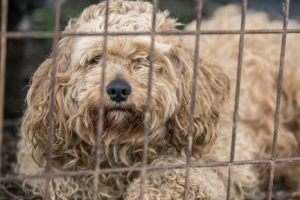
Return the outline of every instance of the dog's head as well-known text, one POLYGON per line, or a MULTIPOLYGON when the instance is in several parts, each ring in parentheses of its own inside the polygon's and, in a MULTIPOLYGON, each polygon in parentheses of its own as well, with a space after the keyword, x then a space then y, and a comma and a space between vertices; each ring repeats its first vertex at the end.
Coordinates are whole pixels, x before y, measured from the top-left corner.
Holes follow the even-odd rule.
MULTIPOLYGON (((109 16, 107 22, 108 32, 120 33, 115 35, 101 36, 70 36, 62 38, 58 45, 57 53, 53 55, 42 64, 34 75, 27 99, 28 106, 23 120, 22 129, 23 133, 42 155, 46 150, 51 114, 53 118, 54 138, 53 149, 54 159, 58 168, 63 167, 67 168, 75 165, 88 168, 94 165, 92 154, 95 148, 98 123, 102 121, 103 127, 102 137, 104 154, 102 160, 109 160, 110 156, 114 157, 114 162, 121 162, 126 165, 130 165, 141 155, 144 142, 144 123, 148 98, 149 80, 149 70, 152 65, 151 104, 149 118, 149 157, 160 154, 159 149, 169 145, 179 150, 187 145, 188 128, 189 124, 193 69, 193 52, 183 48, 180 42, 180 37, 173 35, 156 35, 154 39, 154 51, 150 55, 152 39, 150 35, 121 35, 120 32, 134 32, 138 31, 151 33, 152 29, 152 5, 146 2, 137 1, 133 2, 117 0, 109 3, 109 16), (51 75, 56 64, 57 71, 54 82, 51 75), (54 110, 50 109, 50 97, 54 97, 54 110), (100 112, 100 105, 103 105, 103 113, 100 112), (51 95, 53 88, 55 82, 54 95, 51 95)), ((196 150, 211 142, 215 135, 219 112, 222 106, 228 91, 228 80, 218 67, 200 61, 197 80, 196 95, 193 129, 193 146, 196 150)), ((105 2, 86 9, 78 19, 71 19, 64 32, 96 33, 105 31, 105 2)), ((175 30, 176 21, 168 16, 168 12, 159 12, 156 17, 155 32, 175 30)))

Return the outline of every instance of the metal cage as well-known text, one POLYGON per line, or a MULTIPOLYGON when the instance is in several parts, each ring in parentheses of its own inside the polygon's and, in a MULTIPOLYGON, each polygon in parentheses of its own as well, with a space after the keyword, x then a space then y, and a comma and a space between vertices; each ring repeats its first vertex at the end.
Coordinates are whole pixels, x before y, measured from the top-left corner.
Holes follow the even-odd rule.
MULTIPOLYGON (((288 29, 287 25, 289 18, 289 6, 290 0, 285 0, 283 8, 284 12, 283 23, 282 29, 254 30, 245 30, 245 22, 247 6, 247 0, 241 0, 242 10, 242 14, 240 30, 201 30, 202 11, 203 1, 197 0, 196 17, 197 23, 197 27, 196 31, 173 31, 163 32, 152 31, 151 33, 139 32, 124 32, 110 33, 107 29, 103 32, 95 34, 77 33, 62 33, 60 30, 60 17, 61 5, 59 0, 55 0, 55 12, 54 31, 50 32, 12 32, 7 31, 7 27, 8 21, 7 17, 8 7, 8 0, 2 0, 1 23, 1 61, 0 65, 1 69, 0 76, 0 129, 3 130, 4 87, 6 60, 6 45, 7 39, 14 38, 51 38, 53 45, 52 49, 55 56, 56 46, 60 37, 65 36, 87 36, 100 35, 105 38, 112 35, 147 35, 151 37, 151 50, 154 50, 154 37, 157 35, 195 35, 196 39, 195 50, 195 55, 199 55, 199 39, 201 35, 234 34, 239 35, 239 51, 237 63, 237 78, 235 102, 234 113, 232 121, 232 140, 230 160, 225 162, 203 163, 191 163, 191 145, 188 146, 187 157, 186 164, 182 164, 158 166, 147 166, 147 154, 148 140, 144 140, 143 163, 143 167, 125 168, 101 169, 97 167, 93 170, 69 171, 55 173, 51 171, 51 159, 52 151, 51 142, 53 139, 53 128, 48 132, 49 142, 47 154, 47 165, 45 174, 41 175, 27 175, 1 174, 0 179, 1 184, 12 181, 20 181, 24 179, 39 178, 45 178, 49 185, 50 177, 88 175, 95 175, 94 182, 94 192, 98 191, 97 177, 101 173, 112 173, 121 172, 138 171, 142 174, 141 191, 143 191, 143 186, 145 182, 147 171, 152 170, 174 168, 186 169, 186 182, 185 186, 187 189, 189 182, 189 169, 199 167, 206 167, 227 166, 229 169, 228 173, 229 175, 228 183, 230 183, 234 177, 233 166, 240 165, 264 164, 270 166, 270 178, 268 186, 267 199, 271 200, 272 198, 274 173, 276 164, 286 162, 300 162, 300 157, 292 158, 276 158, 277 142, 280 107, 280 97, 282 94, 282 86, 284 66, 285 48, 286 39, 288 34, 300 34, 300 29, 288 29), (277 92, 276 109, 274 121, 274 136, 272 148, 272 154, 268 160, 235 160, 235 144, 239 105, 239 98, 244 42, 244 36, 247 34, 278 34, 282 36, 278 84, 277 92)), ((147 106, 146 113, 150 112, 152 73, 152 63, 150 62, 147 106)), ((155 27, 156 12, 158 8, 158 0, 153 0, 154 9, 153 13, 152 26, 155 27)), ((97 140, 100 145, 101 137, 101 132, 103 128, 103 122, 99 121, 98 125, 97 140)), ((144 129, 146 136, 149 132, 149 115, 146 114, 144 129)), ((195 87, 193 87, 192 98, 190 109, 192 113, 195 105, 195 87)), ((94 166, 99 166, 100 160, 98 159, 101 152, 99 146, 96 152, 96 165, 94 166)), ((1 130, 0 139, 0 157, 2 154, 3 132, 1 130)), ((192 131, 190 128, 188 138, 190 145, 192 139, 192 131)), ((227 199, 230 199, 230 184, 228 184, 227 193, 227 199)), ((103 116, 103 105, 100 106, 99 116, 103 116)), ((53 110, 54 98, 52 91, 52 98, 50 106, 53 110)), ((53 67, 51 76, 55 77, 56 67, 53 67)), ((198 64, 198 59, 195 59, 194 70, 198 64)), ((52 86, 54 92, 55 79, 53 77, 52 86)), ((194 73, 193 81, 195 84, 196 78, 196 73, 194 73)), ((191 126, 193 122, 192 115, 189 121, 191 126)), ((49 122, 53 125, 53 115, 49 122)), ((106 7, 109 7, 109 1, 106 1, 106 7)), ((104 51, 106 51, 106 42, 104 42, 104 51)), ((107 24, 108 15, 106 12, 106 26, 107 24)), ((104 80, 104 75, 98 79, 104 80)), ((46 193, 44 198, 49 199, 46 193)), ((17 198, 12 193, 12 198, 17 198)), ((139 198, 143 200, 143 195, 139 198)), ((187 196, 187 191, 184 195, 187 196)))

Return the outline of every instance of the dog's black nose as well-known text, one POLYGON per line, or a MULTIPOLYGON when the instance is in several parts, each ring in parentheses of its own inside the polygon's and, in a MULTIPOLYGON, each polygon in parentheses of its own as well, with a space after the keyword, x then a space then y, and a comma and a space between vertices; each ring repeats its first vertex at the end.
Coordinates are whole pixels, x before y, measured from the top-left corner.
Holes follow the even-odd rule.
POLYGON ((106 90, 106 91, 109 96, 111 100, 118 102, 118 103, 126 100, 131 92, 131 88, 129 84, 125 81, 120 79, 117 79, 112 81, 107 85, 106 90))

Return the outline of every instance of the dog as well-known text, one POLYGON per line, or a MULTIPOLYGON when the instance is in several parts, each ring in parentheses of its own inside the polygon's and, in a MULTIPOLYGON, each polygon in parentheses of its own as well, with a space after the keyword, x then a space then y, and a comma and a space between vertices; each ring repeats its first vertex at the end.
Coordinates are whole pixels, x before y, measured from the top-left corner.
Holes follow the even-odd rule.
MULTIPOLYGON (((117 35, 65 36, 60 39, 55 53, 42 63, 33 76, 26 100, 27 106, 21 125, 22 138, 19 145, 17 173, 29 175, 42 174, 46 171, 47 161, 48 132, 52 130, 52 144, 51 171, 58 172, 100 169, 97 185, 98 191, 94 191, 94 174, 52 177, 48 185, 51 199, 91 199, 95 196, 102 199, 152 199, 198 199, 225 199, 227 194, 229 166, 195 167, 189 168, 189 179, 186 178, 187 171, 185 167, 188 159, 195 164, 221 162, 228 162, 230 158, 231 141, 236 79, 239 35, 200 35, 200 55, 194 55, 195 36, 189 35, 156 34, 153 42, 150 35, 117 35), (154 169, 147 171, 146 175, 137 170, 106 173, 101 173, 101 169, 126 168, 142 168, 145 163, 154 169), (148 104, 149 72, 152 68, 150 107, 148 104), (148 137, 147 158, 143 161, 145 137, 148 137), (197 58, 196 79, 193 71, 195 58, 197 58), (54 66, 58 66, 54 81, 52 75, 54 66), (168 165, 182 166, 169 168, 163 167, 168 165), (101 136, 100 144, 97 144, 99 132, 101 136), (187 153, 191 148, 191 158, 187 153), (141 183, 144 188, 141 195, 141 183), (96 154, 98 148, 102 151, 96 154), (98 160, 100 164, 95 166, 98 160)), ((243 52, 240 98, 237 122, 234 160, 270 159, 272 147, 281 35, 250 35, 245 35, 245 44, 243 52)), ((299 157, 300 131, 300 91, 299 84, 300 76, 299 59, 300 51, 297 45, 300 38, 299 34, 288 35, 285 62, 277 151, 276 158, 299 157)), ((107 26, 109 32, 131 32, 174 31, 179 24, 166 12, 157 12, 154 31, 152 27, 153 6, 149 2, 116 0, 109 2, 107 26)), ((249 165, 232 165, 232 179, 229 191, 232 199, 255 198, 259 191, 266 189, 269 178, 269 164, 249 165)), ((63 33, 99 33, 105 30, 106 2, 86 8, 77 19, 71 19, 63 33)), ((202 29, 239 29, 241 16, 237 7, 230 6, 218 10, 214 16, 202 24, 202 29)), ((299 163, 282 163, 276 165, 275 180, 284 180, 294 197, 300 194, 300 170, 299 163)), ((264 13, 248 13, 247 17, 246 28, 281 28, 281 22, 271 22, 264 13)), ((46 180, 41 178, 23 180, 24 188, 41 195, 45 194, 46 180)), ((195 30, 195 22, 187 25, 186 30, 195 30)), ((300 25, 296 22, 290 22, 295 26, 300 25)))

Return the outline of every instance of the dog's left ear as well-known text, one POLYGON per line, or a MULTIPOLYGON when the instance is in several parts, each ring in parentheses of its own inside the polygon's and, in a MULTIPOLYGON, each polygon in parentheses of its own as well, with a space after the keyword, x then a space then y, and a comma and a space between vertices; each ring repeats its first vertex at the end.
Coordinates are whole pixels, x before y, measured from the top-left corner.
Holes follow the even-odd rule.
MULTIPOLYGON (((194 111, 192 132, 193 138, 193 151, 201 152, 201 149, 206 145, 210 144, 215 138, 217 134, 217 129, 220 113, 226 100, 228 99, 230 87, 229 79, 227 77, 219 66, 214 65, 199 58, 197 70, 195 102, 193 112, 194 111)), ((178 108, 169 122, 168 127, 171 133, 171 137, 170 139, 174 146, 180 149, 186 147, 188 143, 187 141, 189 126, 189 121, 191 113, 192 86, 194 70, 194 51, 182 47, 178 47, 175 54, 172 59, 175 70, 177 71, 179 84, 178 95, 180 100, 178 108)))

